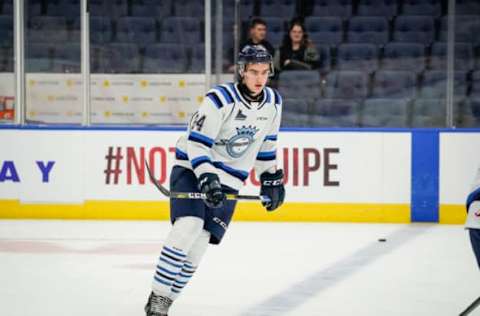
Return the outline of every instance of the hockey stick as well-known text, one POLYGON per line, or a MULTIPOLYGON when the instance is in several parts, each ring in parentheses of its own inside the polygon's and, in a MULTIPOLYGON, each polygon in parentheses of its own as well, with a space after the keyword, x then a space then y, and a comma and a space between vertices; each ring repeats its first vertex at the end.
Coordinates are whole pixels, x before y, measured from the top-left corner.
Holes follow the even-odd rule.
POLYGON ((479 297, 469 305, 459 316, 465 316, 469 315, 472 311, 480 305, 480 297, 479 297))
MULTIPOLYGON (((207 197, 205 193, 195 192, 171 192, 156 180, 147 162, 145 160, 145 165, 150 179, 160 192, 167 197, 181 199, 206 199, 207 197)), ((226 200, 259 200, 266 203, 270 203, 270 199, 266 196, 247 195, 233 194, 226 194, 226 200)))

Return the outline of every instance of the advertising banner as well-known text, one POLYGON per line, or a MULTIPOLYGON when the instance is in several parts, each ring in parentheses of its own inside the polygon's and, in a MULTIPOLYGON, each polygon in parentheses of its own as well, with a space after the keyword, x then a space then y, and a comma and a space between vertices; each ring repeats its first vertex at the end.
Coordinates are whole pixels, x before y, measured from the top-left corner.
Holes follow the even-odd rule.
MULTIPOLYGON (((0 152, 0 198, 5 199, 17 199, 24 203, 85 203, 89 201, 129 201, 133 202, 150 201, 167 201, 150 182, 145 168, 144 161, 149 163, 158 181, 169 188, 169 173, 174 163, 175 142, 184 131, 168 131, 144 130, 132 131, 76 130, 64 131, 30 130, 13 131, 5 130, 0 133, 0 141, 8 145, 8 150, 0 152), (7 140, 15 133, 15 143, 7 140)), ((285 170, 287 192, 286 203, 308 203, 330 205, 408 205, 410 196, 410 135, 406 133, 354 133, 344 132, 332 133, 282 132, 279 137, 279 166, 285 170)), ((258 176, 252 171, 241 193, 259 194, 258 176)))
MULTIPOLYGON (((92 123, 139 124, 183 124, 202 102, 205 92, 205 79, 203 74, 159 75, 134 74, 130 75, 115 75, 93 74, 91 78, 91 99, 92 123)), ((83 106, 82 100, 83 86, 81 74, 47 74, 31 73, 26 75, 26 95, 27 119, 34 122, 59 123, 81 123, 83 106)), ((0 79, 2 83, 8 79, 0 79)), ((0 89, 0 102, 2 96, 0 89)))

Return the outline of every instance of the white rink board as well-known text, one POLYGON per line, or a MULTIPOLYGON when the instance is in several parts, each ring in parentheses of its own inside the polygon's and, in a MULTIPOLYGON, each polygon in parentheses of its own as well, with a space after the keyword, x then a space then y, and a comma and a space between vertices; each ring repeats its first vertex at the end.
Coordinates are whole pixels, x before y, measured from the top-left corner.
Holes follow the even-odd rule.
POLYGON ((470 192, 471 186, 475 176, 476 172, 480 165, 480 133, 440 133, 440 169, 439 173, 440 179, 439 186, 440 184, 440 204, 464 204, 467 196, 470 192))
MULTIPOLYGON (((160 200, 160 195, 148 181, 141 160, 153 158, 155 175, 168 187, 168 175, 173 163, 175 142, 183 131, 130 131, 78 130, 65 131, 37 130, 0 130, 0 141, 9 146, 9 150, 0 152, 0 163, 9 160, 14 162, 20 181, 13 184, 11 180, 0 181, 0 199, 19 199, 24 202, 67 202, 78 203, 84 200, 124 200, 139 201, 160 200), (119 149, 123 158, 119 162, 119 172, 117 180, 112 172, 108 178, 105 172, 108 164, 106 157, 110 147, 114 155, 119 149), (42 182, 42 175, 35 161, 54 162, 48 182, 42 182), (143 183, 136 170, 143 171, 143 183), (18 141, 10 142, 13 137, 18 141)), ((294 202, 346 203, 410 203, 411 163, 411 133, 348 132, 281 132, 279 138, 280 149, 278 153, 280 166, 288 167, 287 201, 294 202), (285 166, 283 153, 288 161, 285 166)), ((257 194, 258 190, 249 179, 243 193, 257 194)), ((115 166, 115 158, 110 165, 115 166)))

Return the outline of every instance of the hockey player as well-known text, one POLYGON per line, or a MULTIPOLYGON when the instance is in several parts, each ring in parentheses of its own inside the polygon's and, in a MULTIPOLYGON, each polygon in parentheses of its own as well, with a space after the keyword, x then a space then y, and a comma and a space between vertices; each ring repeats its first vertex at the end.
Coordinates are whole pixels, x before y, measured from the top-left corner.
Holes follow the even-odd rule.
POLYGON ((170 199, 171 220, 174 225, 167 237, 161 252, 154 276, 151 293, 145 308, 147 316, 163 316, 168 314, 169 307, 178 296, 194 273, 209 244, 219 244, 230 222, 237 202, 225 199, 225 193, 238 193, 253 166, 260 177, 261 186, 260 194, 269 197, 270 201, 262 203, 268 211, 273 211, 283 203, 285 192, 283 182, 283 171, 276 167, 277 138, 281 119, 281 110, 282 100, 277 91, 266 86, 268 79, 273 73, 272 56, 261 46, 245 46, 240 53, 238 60, 237 82, 220 85, 208 91, 202 104, 191 120, 186 134, 179 139, 176 146, 176 160, 170 176, 170 190, 182 192, 201 192, 206 194, 206 200, 180 199, 170 199))
POLYGON ((475 254, 479 268, 480 268, 480 166, 477 171, 477 174, 472 187, 471 193, 468 195, 466 204, 468 215, 467 214, 466 228, 469 229, 470 238, 474 254, 475 254))

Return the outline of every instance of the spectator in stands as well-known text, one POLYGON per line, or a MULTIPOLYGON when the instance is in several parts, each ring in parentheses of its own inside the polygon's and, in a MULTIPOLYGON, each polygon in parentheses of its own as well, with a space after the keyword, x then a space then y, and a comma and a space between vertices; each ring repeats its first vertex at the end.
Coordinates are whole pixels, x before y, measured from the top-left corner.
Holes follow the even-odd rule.
POLYGON ((313 43, 309 39, 302 21, 298 19, 294 19, 290 24, 288 32, 285 36, 281 47, 276 51, 274 60, 276 68, 280 71, 285 70, 310 70, 318 67, 317 66, 319 61, 319 54, 313 43))
POLYGON ((249 32, 249 37, 247 41, 240 47, 240 52, 246 46, 259 45, 263 46, 273 57, 275 50, 271 43, 266 39, 267 35, 267 24, 263 19, 259 18, 253 18, 250 23, 249 32))
MULTIPOLYGON (((267 35, 267 24, 263 19, 256 17, 251 20, 249 28, 249 36, 247 40, 241 45, 240 44, 239 50, 242 51, 245 46, 256 46, 260 45, 264 47, 273 57, 275 53, 275 49, 271 43, 266 39, 267 35)), ((235 67, 232 65, 228 68, 229 72, 233 72, 235 67)), ((234 56, 233 47, 230 54, 230 56, 234 56)))

